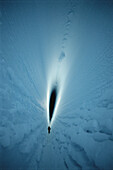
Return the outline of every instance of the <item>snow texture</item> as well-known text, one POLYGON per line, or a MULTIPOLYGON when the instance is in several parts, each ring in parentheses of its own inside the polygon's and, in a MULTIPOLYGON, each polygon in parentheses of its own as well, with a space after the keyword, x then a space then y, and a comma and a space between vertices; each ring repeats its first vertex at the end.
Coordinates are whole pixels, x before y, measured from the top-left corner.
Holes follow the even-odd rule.
POLYGON ((19 0, 11 1, 6 1, 1 1, 0 18, 0 170, 38 170, 77 170, 81 169, 86 170, 113 170, 113 1, 99 0, 48 0, 19 0), (47 133, 48 121, 48 103, 47 98, 54 83, 56 82, 59 90, 59 100, 53 121, 51 125, 51 134, 47 133))

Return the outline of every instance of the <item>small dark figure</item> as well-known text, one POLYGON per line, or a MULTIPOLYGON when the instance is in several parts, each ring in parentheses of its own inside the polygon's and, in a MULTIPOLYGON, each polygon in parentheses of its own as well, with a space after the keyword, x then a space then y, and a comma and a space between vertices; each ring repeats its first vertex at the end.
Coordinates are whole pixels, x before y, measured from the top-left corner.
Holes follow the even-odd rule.
POLYGON ((48 126, 48 134, 50 134, 50 130, 51 130, 50 126, 48 126))

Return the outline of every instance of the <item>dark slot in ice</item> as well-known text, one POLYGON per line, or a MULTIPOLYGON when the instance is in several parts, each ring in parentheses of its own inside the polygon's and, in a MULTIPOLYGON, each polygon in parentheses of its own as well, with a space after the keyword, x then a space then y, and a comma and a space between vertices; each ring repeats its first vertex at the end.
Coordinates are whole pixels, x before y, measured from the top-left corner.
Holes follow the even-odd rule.
POLYGON ((48 134, 50 134, 50 130, 51 130, 50 126, 48 126, 48 134))
POLYGON ((49 119, 51 123, 51 119, 52 119, 55 107, 57 95, 57 88, 55 88, 57 87, 53 88, 50 96, 49 107, 49 119))

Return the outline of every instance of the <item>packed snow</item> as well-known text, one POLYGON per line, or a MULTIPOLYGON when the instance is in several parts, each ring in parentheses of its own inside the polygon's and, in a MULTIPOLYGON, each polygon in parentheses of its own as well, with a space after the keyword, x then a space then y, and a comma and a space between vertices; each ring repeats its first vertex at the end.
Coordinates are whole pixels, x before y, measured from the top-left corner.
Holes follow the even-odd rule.
POLYGON ((0 20, 0 78, 0 169, 9 170, 19 169, 30 170, 76 170, 81 169, 86 170, 93 170, 97 169, 106 170, 113 170, 113 0, 104 0, 100 1, 96 0, 54 0, 29 0, 19 1, 21 0, 9 1, 1 1, 0 20), (51 132, 49 135, 47 130, 49 123, 48 107, 50 91, 55 83, 58 87, 58 100, 51 126, 51 132))

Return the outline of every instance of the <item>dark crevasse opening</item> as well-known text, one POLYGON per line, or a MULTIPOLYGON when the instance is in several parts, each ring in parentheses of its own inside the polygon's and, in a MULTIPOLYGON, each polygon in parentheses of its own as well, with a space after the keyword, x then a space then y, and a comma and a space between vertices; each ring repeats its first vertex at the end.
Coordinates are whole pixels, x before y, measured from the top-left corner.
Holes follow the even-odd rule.
POLYGON ((95 170, 99 169, 113 170, 113 79, 113 0, 105 0, 101 1, 97 0, 60 0, 62 1, 54 0, 28 0, 21 0, 9 1, 2 0, 0 6, 0 32, 2 32, 2 37, 0 37, 0 128, 0 169, 7 170, 45 170, 68 170, 84 169, 95 170), (56 87, 56 92, 53 107, 53 111, 49 110, 49 104, 51 105, 50 98, 52 101, 52 92, 56 87), (49 119, 49 111, 53 115, 49 119))
POLYGON ((50 97, 49 106, 49 117, 50 123, 53 116, 53 114, 55 107, 57 95, 57 88, 56 87, 52 89, 50 97))

